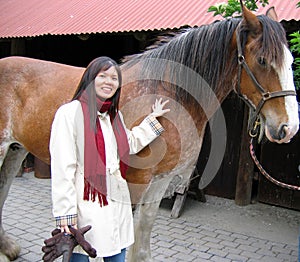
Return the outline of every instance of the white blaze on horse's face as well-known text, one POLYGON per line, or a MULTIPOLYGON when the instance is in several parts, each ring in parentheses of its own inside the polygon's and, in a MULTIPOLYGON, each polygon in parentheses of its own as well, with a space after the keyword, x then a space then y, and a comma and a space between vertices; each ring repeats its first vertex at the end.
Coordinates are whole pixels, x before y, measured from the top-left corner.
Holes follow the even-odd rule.
MULTIPOLYGON (((281 140, 276 140, 272 138, 268 129, 266 124, 266 135, 269 140, 273 142, 281 143, 285 143, 289 142, 292 137, 296 134, 299 128, 298 104, 295 96, 285 96, 285 106, 288 117, 287 123, 283 123, 287 126, 285 128, 286 136, 281 140)), ((284 44, 284 61, 281 69, 274 65, 273 66, 277 73, 283 90, 295 90, 293 78, 293 73, 292 69, 293 57, 291 53, 288 48, 284 44)))

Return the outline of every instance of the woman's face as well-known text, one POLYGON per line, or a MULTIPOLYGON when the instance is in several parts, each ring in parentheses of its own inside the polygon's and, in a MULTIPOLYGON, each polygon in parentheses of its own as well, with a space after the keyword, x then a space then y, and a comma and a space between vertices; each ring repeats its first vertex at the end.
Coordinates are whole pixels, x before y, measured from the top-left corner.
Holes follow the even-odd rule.
POLYGON ((95 79, 95 90, 97 95, 101 100, 105 100, 110 98, 114 95, 117 90, 119 86, 119 81, 117 72, 115 67, 113 66, 108 69, 108 70, 99 72, 95 79))

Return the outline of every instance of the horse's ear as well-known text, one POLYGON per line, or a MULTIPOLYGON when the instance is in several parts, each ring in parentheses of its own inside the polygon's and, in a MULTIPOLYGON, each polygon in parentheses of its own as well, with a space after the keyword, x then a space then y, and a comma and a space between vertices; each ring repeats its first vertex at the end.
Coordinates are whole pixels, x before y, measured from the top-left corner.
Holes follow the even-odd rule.
POLYGON ((275 10, 275 7, 270 7, 266 12, 266 16, 267 16, 272 19, 272 20, 277 21, 279 20, 277 14, 275 10))
POLYGON ((242 10, 244 5, 242 0, 240 0, 240 1, 241 8, 242 10))
POLYGON ((254 35, 254 36, 257 34, 261 32, 261 25, 258 18, 257 18, 255 14, 250 11, 246 6, 242 4, 242 1, 240 1, 241 3, 243 20, 242 22, 245 27, 250 31, 248 32, 254 35))

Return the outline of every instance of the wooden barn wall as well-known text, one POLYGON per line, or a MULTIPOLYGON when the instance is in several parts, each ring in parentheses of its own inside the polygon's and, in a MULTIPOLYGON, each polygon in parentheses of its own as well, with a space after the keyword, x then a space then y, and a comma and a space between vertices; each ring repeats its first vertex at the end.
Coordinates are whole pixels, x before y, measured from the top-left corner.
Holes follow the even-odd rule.
POLYGON ((120 62, 124 56, 134 54, 139 52, 144 48, 147 37, 152 38, 155 32, 152 32, 147 35, 140 33, 96 34, 86 35, 80 36, 76 35, 50 36, 51 35, 37 37, 27 38, 6 39, 0 40, 1 51, 0 52, 0 57, 4 57, 14 55, 18 55, 57 62, 77 66, 81 66, 85 67, 91 60, 99 56, 108 56, 120 62))
MULTIPOLYGON (((233 91, 224 101, 221 106, 225 117, 227 133, 226 147, 224 157, 221 165, 215 177, 209 185, 205 189, 205 193, 211 195, 233 199, 235 198, 236 182, 238 166, 239 162, 241 138, 244 112, 244 103, 233 91)), ((210 132, 209 127, 207 125, 204 139, 197 166, 197 168, 200 174, 202 173, 210 153, 210 132)))
MULTIPOLYGON (((281 144, 281 145, 268 142, 264 143, 261 147, 261 157, 260 157, 262 165, 269 174, 276 179, 284 183, 293 185, 300 186, 300 133, 298 133, 289 144, 281 144)), ((297 191, 283 188, 272 183, 263 176, 259 174, 258 193, 258 201, 294 209, 300 210, 300 191, 297 191)))

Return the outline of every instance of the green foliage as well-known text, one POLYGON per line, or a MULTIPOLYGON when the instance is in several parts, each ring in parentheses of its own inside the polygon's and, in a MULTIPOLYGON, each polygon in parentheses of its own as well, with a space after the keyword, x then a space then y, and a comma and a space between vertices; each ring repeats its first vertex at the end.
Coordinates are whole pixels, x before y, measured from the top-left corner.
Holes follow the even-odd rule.
POLYGON ((290 39, 290 50, 297 56, 294 61, 294 72, 293 70, 294 76, 294 80, 296 88, 298 91, 300 88, 300 32, 298 31, 291 34, 289 35, 293 38, 290 39))
MULTIPOLYGON (((225 18, 230 17, 241 14, 241 8, 240 1, 238 0, 228 0, 228 3, 220 3, 209 7, 208 12, 214 12, 214 16, 219 15, 220 15, 225 18)), ((266 6, 268 4, 268 0, 244 0, 243 2, 246 7, 250 10, 255 11, 258 9, 257 2, 261 2, 262 6, 266 6)))
MULTIPOLYGON (((290 34, 290 37, 292 37, 290 40, 290 49, 296 56, 295 60, 294 61, 294 70, 293 72, 294 76, 294 80, 295 86, 297 90, 300 90, 300 35, 299 31, 290 34)), ((300 8, 300 2, 299 2, 296 4, 297 8, 300 8)))

